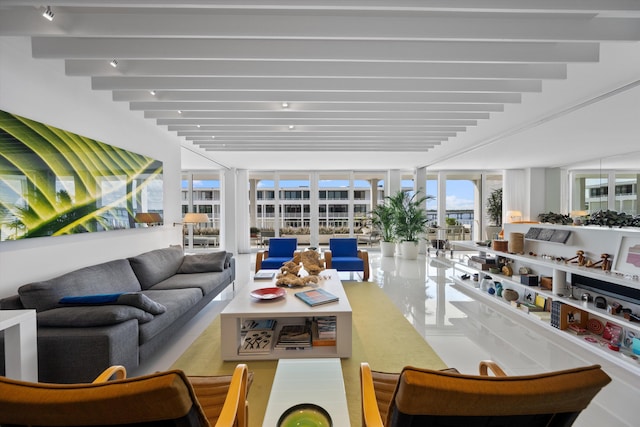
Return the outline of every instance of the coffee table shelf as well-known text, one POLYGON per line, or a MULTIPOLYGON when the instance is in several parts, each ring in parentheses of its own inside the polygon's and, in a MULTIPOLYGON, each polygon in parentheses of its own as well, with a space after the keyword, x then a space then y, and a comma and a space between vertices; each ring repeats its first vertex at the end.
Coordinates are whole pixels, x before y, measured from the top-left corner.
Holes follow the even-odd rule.
POLYGON ((271 300, 261 300, 251 297, 250 293, 254 290, 262 288, 275 286, 275 279, 271 281, 260 280, 252 282, 238 291, 236 296, 225 308, 221 314, 221 354, 224 361, 240 360, 273 360, 293 358, 346 358, 351 357, 352 349, 352 310, 336 270, 327 270, 322 273, 323 278, 317 285, 298 288, 284 288, 287 294, 283 297, 271 300), (244 320, 276 319, 277 323, 275 333, 276 339, 282 326, 286 324, 302 324, 307 320, 321 316, 336 316, 336 346, 324 345, 299 350, 273 349, 267 354, 239 354, 239 350, 242 339, 241 330, 241 325, 244 320), (322 288, 339 297, 339 301, 312 307, 308 305, 294 295, 297 292, 311 289, 315 287, 322 288))

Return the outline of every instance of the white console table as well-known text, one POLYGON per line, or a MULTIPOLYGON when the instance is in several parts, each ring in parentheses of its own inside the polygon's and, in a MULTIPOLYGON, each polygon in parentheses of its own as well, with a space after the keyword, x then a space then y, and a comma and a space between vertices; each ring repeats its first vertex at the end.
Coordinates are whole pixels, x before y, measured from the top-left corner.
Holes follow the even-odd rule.
POLYGON ((0 330, 3 330, 5 335, 5 364, 6 376, 10 378, 28 381, 37 382, 38 378, 37 351, 37 339, 36 314, 35 310, 0 310, 0 330))

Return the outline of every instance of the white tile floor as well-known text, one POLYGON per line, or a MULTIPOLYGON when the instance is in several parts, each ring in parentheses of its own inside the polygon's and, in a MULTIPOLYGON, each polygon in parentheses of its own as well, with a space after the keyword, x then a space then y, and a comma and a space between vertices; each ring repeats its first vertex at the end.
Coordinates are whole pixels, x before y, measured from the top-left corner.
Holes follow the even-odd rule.
MULTIPOLYGON (((516 375, 562 369, 597 363, 614 379, 596 398, 578 419, 575 425, 582 427, 615 425, 620 426, 638 426, 636 406, 640 398, 640 366, 623 369, 575 344, 569 344, 560 337, 511 314, 508 306, 491 307, 474 299, 474 290, 462 291, 449 278, 452 274, 450 255, 437 257, 421 255, 417 262, 397 258, 381 257, 377 248, 370 251, 371 280, 377 282, 408 319, 447 364, 467 373, 476 373, 479 360, 491 359, 499 363, 508 374, 516 375)), ((172 364, 224 307, 233 294, 230 286, 191 322, 162 353, 130 374, 135 375, 169 368, 172 364)), ((236 288, 250 282, 256 253, 236 255, 237 271, 236 288)))

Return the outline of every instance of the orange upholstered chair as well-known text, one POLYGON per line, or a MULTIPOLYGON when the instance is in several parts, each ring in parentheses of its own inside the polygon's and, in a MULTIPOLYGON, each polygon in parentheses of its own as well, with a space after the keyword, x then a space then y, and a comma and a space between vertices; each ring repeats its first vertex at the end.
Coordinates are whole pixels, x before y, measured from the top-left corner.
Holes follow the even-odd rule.
POLYGON ((372 371, 367 363, 361 363, 361 383, 363 418, 363 426, 369 427, 376 426, 497 426, 534 427, 570 426, 595 396, 612 379, 597 365, 532 375, 508 376, 492 361, 482 361, 480 365, 480 375, 465 375, 450 370, 438 371, 409 367, 405 367, 400 374, 391 374, 372 371), (490 369, 495 376, 487 375, 490 369))
POLYGON ((188 377, 180 370, 160 372, 149 375, 127 378, 123 367, 111 367, 90 384, 66 384, 32 383, 0 377, 0 425, 25 426, 29 425, 48 426, 140 425, 169 426, 235 426, 246 427, 248 414, 246 401, 250 379, 247 365, 238 364, 232 376, 188 377), (108 380, 115 374, 116 379, 108 380))

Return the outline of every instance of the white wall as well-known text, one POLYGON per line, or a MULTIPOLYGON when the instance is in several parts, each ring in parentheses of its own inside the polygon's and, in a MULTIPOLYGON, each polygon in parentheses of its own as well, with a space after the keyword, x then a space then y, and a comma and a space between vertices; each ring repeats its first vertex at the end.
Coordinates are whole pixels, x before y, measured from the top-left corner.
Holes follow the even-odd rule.
POLYGON ((130 256, 152 249, 180 243, 180 228, 171 225, 180 218, 180 147, 178 137, 156 126, 154 122, 129 112, 127 104, 112 101, 110 92, 92 92, 90 78, 64 76, 64 62, 57 60, 34 60, 31 56, 31 43, 29 38, 17 37, 2 37, 0 41, 0 109, 163 161, 164 170, 164 226, 151 228, 90 233, 68 236, 35 238, 12 242, 0 242, 0 298, 13 294, 20 285, 33 281, 49 278, 80 267, 117 258, 130 256))

